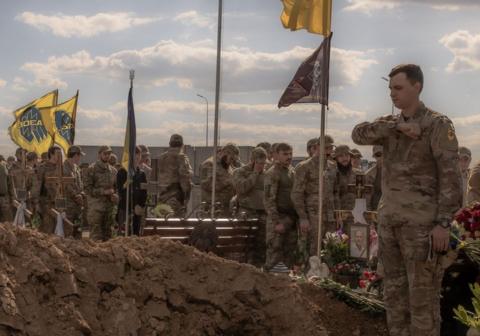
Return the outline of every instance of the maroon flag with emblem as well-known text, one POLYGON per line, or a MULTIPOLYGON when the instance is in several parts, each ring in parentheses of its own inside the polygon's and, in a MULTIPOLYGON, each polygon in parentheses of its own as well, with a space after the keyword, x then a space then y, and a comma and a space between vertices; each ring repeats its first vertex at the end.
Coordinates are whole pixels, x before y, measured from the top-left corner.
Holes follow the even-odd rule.
POLYGON ((294 103, 316 103, 328 105, 329 79, 330 45, 332 34, 330 34, 315 51, 312 55, 307 58, 300 66, 288 86, 279 100, 278 107, 286 107, 294 103))

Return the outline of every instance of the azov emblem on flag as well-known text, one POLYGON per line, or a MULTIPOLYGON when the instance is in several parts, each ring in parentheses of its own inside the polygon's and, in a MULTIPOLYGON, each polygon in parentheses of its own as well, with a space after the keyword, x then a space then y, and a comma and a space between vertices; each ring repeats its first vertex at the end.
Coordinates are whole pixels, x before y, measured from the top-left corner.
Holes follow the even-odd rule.
POLYGON ((66 112, 63 110, 59 110, 55 112, 55 123, 57 131, 57 133, 61 136, 70 144, 72 144, 73 134, 73 125, 71 116, 66 112))
POLYGON ((39 143, 43 141, 48 135, 47 129, 45 127, 42 122, 39 110, 34 106, 27 108, 23 113, 20 118, 20 133, 23 138, 30 143, 35 139, 39 143))

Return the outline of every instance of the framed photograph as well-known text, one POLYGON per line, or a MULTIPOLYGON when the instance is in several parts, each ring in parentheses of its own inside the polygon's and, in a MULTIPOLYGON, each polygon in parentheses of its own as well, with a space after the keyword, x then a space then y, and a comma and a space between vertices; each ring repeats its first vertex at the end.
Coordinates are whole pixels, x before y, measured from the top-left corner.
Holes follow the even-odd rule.
POLYGON ((369 260, 369 240, 370 232, 369 225, 357 223, 350 225, 349 235, 350 239, 349 240, 349 251, 350 257, 357 259, 365 260, 369 260))

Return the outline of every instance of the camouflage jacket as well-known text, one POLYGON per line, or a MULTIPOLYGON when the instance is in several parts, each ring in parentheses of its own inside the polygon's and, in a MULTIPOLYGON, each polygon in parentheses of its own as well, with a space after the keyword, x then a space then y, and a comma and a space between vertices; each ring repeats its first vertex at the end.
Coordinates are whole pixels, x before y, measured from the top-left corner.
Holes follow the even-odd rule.
POLYGON ((9 197, 11 200, 14 196, 13 183, 13 178, 9 174, 9 172, 7 166, 5 162, 0 162, 0 196, 3 197, 9 197))
POLYGON ((372 191, 366 194, 367 206, 367 210, 372 211, 376 211, 378 207, 379 202, 381 198, 382 192, 381 185, 382 173, 381 169, 378 168, 376 164, 369 169, 365 172, 366 180, 365 178, 366 185, 372 185, 372 191))
POLYGON ((242 167, 235 169, 233 173, 233 182, 235 187, 238 203, 240 207, 249 209, 260 210, 265 210, 263 199, 264 199, 264 179, 265 175, 264 172, 258 173, 253 170, 253 164, 250 163, 242 167))
POLYGON ((193 172, 187 156, 178 148, 169 148, 167 151, 161 154, 158 160, 158 180, 161 185, 165 186, 165 190, 162 194, 168 193, 169 191, 175 193, 180 189, 184 195, 190 195, 193 172))
MULTIPOLYGON (((319 156, 315 156, 297 164, 295 171, 295 178, 291 194, 291 198, 297 213, 300 219, 308 219, 308 209, 312 209, 318 214, 319 200, 319 156)), ((323 192, 322 205, 324 220, 334 221, 334 210, 335 166, 332 162, 327 160, 325 163, 323 192)))
POLYGON ((349 185, 355 185, 356 175, 359 174, 364 174, 361 170, 351 167, 346 174, 339 171, 338 167, 336 167, 335 192, 336 193, 335 198, 336 201, 335 206, 336 210, 353 210, 355 203, 356 194, 354 190, 349 188, 349 185))
POLYGON ((452 122, 445 116, 439 113, 432 111, 422 104, 413 116, 407 120, 401 115, 391 115, 380 118, 371 123, 365 122, 358 125, 353 129, 352 136, 353 141, 360 145, 382 145, 384 156, 382 170, 382 198, 379 205, 379 214, 393 214, 400 219, 426 222, 439 221, 449 221, 461 205, 462 199, 462 189, 460 172, 458 166, 458 143, 452 122), (418 123, 422 132, 419 139, 415 140, 396 130, 397 122, 418 123))
POLYGON ((469 204, 473 202, 480 202, 480 162, 478 162, 471 171, 470 176, 468 183, 467 198, 467 204, 469 204))
POLYGON ((273 222, 278 222, 280 214, 294 215, 296 216, 295 210, 290 196, 294 182, 294 170, 292 166, 286 167, 276 163, 265 173, 264 196, 264 203, 267 214, 273 222))
POLYGON ((94 198, 100 201, 108 203, 112 203, 109 196, 106 196, 103 194, 105 190, 113 188, 116 191, 116 176, 117 172, 115 168, 107 163, 106 163, 99 160, 94 163, 90 165, 86 172, 84 182, 84 188, 86 193, 89 197, 94 198))
POLYGON ((81 174, 81 170, 78 165, 74 164, 67 160, 65 160, 63 166, 63 172, 64 176, 70 176, 74 178, 74 183, 69 183, 65 185, 65 196, 69 202, 75 202, 75 197, 83 192, 83 183, 81 174))
MULTIPOLYGON (((216 200, 224 204, 228 204, 235 193, 233 183, 232 170, 231 166, 227 167, 223 166, 219 158, 217 161, 216 174, 216 185, 215 189, 216 195, 216 200)), ((200 171, 201 184, 202 196, 201 194, 202 201, 209 203, 211 202, 211 198, 213 175, 213 157, 210 157, 201 164, 200 171)))
POLYGON ((22 163, 18 161, 14 161, 12 166, 9 170, 9 174, 12 178, 11 177, 12 184, 14 189, 20 189, 24 187, 28 191, 32 191, 33 185, 35 183, 36 177, 35 170, 27 165, 26 168, 27 169, 26 176, 23 176, 21 172, 22 163))
POLYGON ((37 166, 36 178, 32 187, 32 199, 37 200, 37 199, 41 202, 54 202, 58 191, 59 190, 58 185, 59 187, 58 181, 54 180, 55 179, 50 180, 47 178, 53 178, 58 176, 58 169, 57 164, 53 163, 49 161, 45 161, 37 166))

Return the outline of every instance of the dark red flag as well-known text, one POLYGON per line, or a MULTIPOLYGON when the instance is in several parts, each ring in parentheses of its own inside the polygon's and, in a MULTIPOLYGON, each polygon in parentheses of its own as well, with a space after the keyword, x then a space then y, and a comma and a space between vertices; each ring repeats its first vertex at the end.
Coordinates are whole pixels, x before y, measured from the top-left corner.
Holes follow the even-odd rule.
POLYGON ((321 45, 316 49, 314 53, 310 56, 302 63, 288 86, 279 100, 278 107, 286 107, 294 103, 316 103, 328 105, 329 79, 330 44, 332 33, 330 36, 324 39, 321 45))

